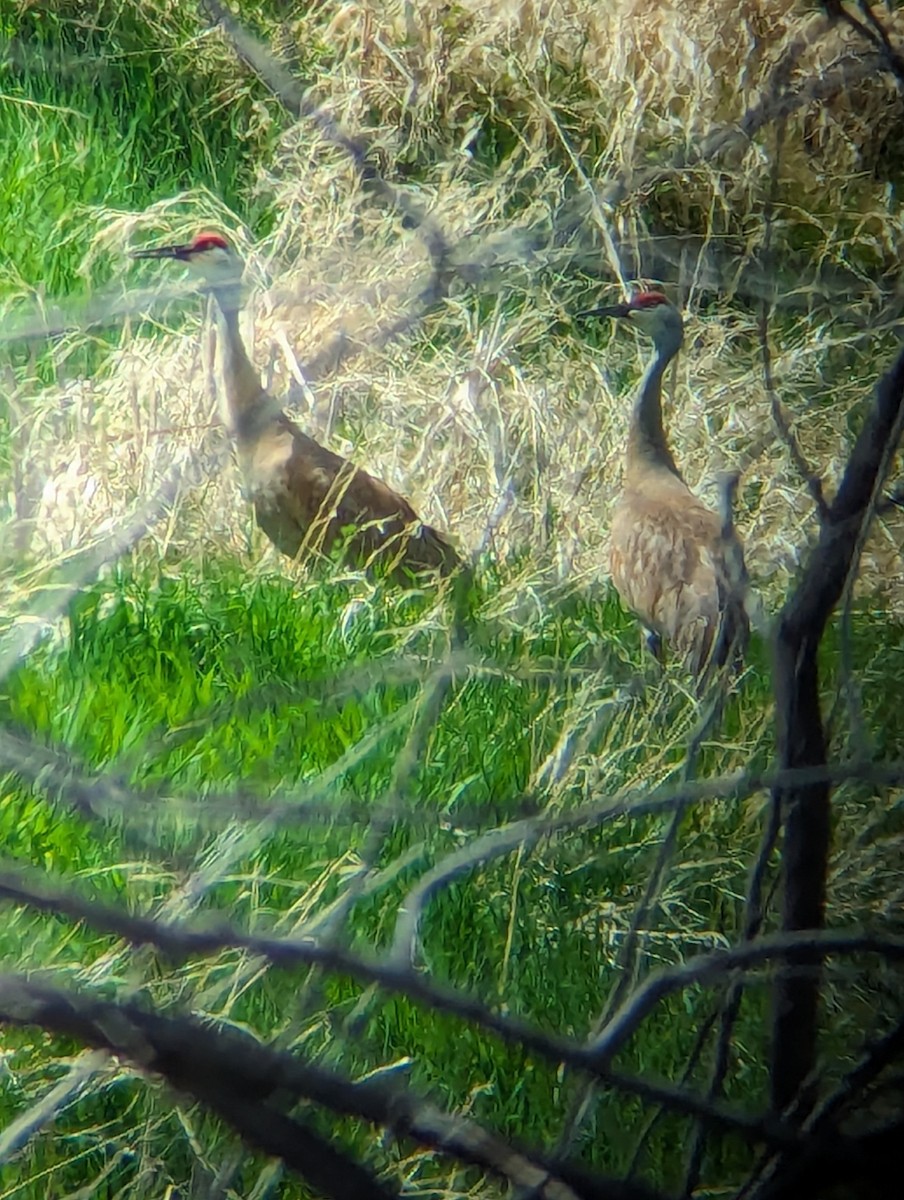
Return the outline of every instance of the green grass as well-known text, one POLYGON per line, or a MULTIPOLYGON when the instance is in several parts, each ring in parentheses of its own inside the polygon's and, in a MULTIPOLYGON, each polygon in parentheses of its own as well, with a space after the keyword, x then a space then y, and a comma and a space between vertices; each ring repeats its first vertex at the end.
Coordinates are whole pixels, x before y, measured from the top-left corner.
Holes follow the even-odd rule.
MULTIPOLYGON (((201 579, 189 572, 152 583, 122 572, 78 599, 65 644, 41 646, 3 688, 3 719, 145 788, 160 785, 171 798, 239 790, 263 796, 307 786, 373 734, 383 733, 362 759, 318 791, 325 800, 358 801, 358 820, 284 828, 226 868, 202 907, 227 912, 240 926, 283 929, 291 906, 315 913, 334 898, 367 837, 366 811, 386 795, 421 684, 393 681, 393 665, 403 655, 425 672, 445 643, 444 617, 424 598, 384 594, 368 599, 355 584, 310 585, 300 593, 278 576, 246 584, 226 567, 201 579), (386 678, 331 700, 332 680, 384 663, 386 678)), ((491 825, 515 814, 537 768, 564 730, 585 725, 588 708, 636 664, 637 633, 610 600, 574 596, 528 621, 485 614, 500 597, 491 589, 475 603, 468 645, 476 665, 453 685, 376 862, 386 867, 419 840, 418 862, 380 895, 355 907, 352 942, 384 944, 402 896, 420 870, 460 844, 454 826, 491 825)), ((622 923, 642 884, 660 822, 624 821, 591 834, 548 842, 474 872, 431 904, 424 925, 424 958, 433 972, 552 1029, 579 1034, 599 1004, 600 983, 611 973, 609 949, 594 911, 602 896, 613 898, 622 923)), ((303 1045, 354 1072, 412 1054, 416 1080, 457 1106, 480 1084, 475 1113, 520 1137, 543 1138, 556 1079, 543 1065, 397 999, 369 1002, 365 1037, 352 1043, 328 1033, 352 1013, 361 990, 341 980, 328 980, 303 1045)), ((82 890, 143 912, 166 898, 175 880, 214 839, 161 800, 153 831, 160 845, 159 861, 135 858, 128 821, 99 833, 40 793, 8 779, 0 806, 0 829, 9 857, 77 879, 82 890)), ((129 958, 109 940, 20 912, 0 937, 5 962, 79 978, 90 965, 113 983, 129 958)), ((271 976, 231 1001, 229 956, 219 963, 193 963, 180 974, 203 1008, 271 1037, 285 1025, 299 978, 271 976)), ((599 786, 612 791, 635 779, 649 741, 641 732, 662 727, 662 696, 622 698, 583 760, 586 768, 602 754, 611 764, 599 786)), ((693 1032, 696 1004, 673 1014, 641 1052, 647 1066, 676 1070, 693 1032)), ((656 950, 668 959, 697 943, 694 927, 698 912, 675 943, 656 950)), ((31 1036, 13 1035, 12 1073, 35 1052, 31 1036)), ((704 843, 736 813, 690 821, 704 843)), ((680 726, 688 721, 688 702, 674 696, 668 716, 680 726)), ((713 767, 737 766, 744 756, 731 748, 714 756, 713 767)), ((177 976, 153 985, 158 1000, 173 1002, 177 976)), ((588 790, 577 781, 562 792, 558 804, 575 804, 588 790)), ((623 1105, 613 1105, 601 1120, 605 1129, 624 1120, 623 1105)), ((718 877, 701 864, 701 894, 718 877)), ((4 1106, 17 1108, 8 1088, 4 1106)))
MULTIPOLYGON (((82 302, 102 291, 124 267, 120 255, 90 256, 92 237, 109 222, 109 214, 137 211, 185 192, 211 197, 207 207, 226 206, 258 236, 268 233, 273 217, 270 198, 258 189, 259 165, 270 154, 286 121, 276 101, 237 67, 227 47, 214 37, 203 37, 195 5, 138 6, 107 3, 79 13, 72 4, 0 5, 0 143, 3 147, 3 169, 0 173, 0 311, 33 311, 34 301, 63 303, 75 322, 82 302)), ((120 336, 121 317, 61 346, 13 345, 8 354, 19 380, 55 381, 65 357, 65 375, 95 374, 120 336)))
POLYGON ((194 7, 181 5, 147 10, 112 3, 91 6, 93 19, 79 19, 70 5, 3 6, 0 28, 0 131, 5 149, 0 201, 0 242, 4 260, 0 270, 0 295, 26 286, 51 297, 77 294, 87 283, 78 268, 89 247, 84 240, 86 206, 139 210, 154 201, 190 189, 206 187, 255 227, 266 215, 265 202, 252 196, 260 159, 275 142, 277 107, 233 70, 234 81, 224 93, 222 76, 230 56, 213 38, 200 38, 201 26, 189 17, 194 7))
MULTIPOLYGON (((0 794, 0 832, 9 858, 69 879, 82 891, 145 913, 162 903, 213 848, 227 820, 218 808, 204 821, 178 803, 187 799, 315 795, 338 806, 335 821, 285 825, 221 862, 200 905, 246 928, 288 933, 298 919, 324 912, 368 847, 369 814, 386 799, 425 678, 446 647, 450 614, 427 597, 386 592, 355 581, 312 582, 299 589, 277 575, 248 580, 229 565, 151 578, 119 570, 72 605, 65 638, 40 645, 2 687, 2 721, 160 798, 151 820, 117 817, 100 826, 73 815, 49 793, 7 777, 0 794), (358 688, 335 686, 355 674, 358 688)), ((403 895, 425 868, 459 846, 468 828, 493 826, 515 814, 541 763, 565 731, 579 732, 600 703, 616 700, 562 788, 536 793, 558 808, 626 786, 677 777, 695 708, 673 681, 633 695, 617 690, 643 669, 636 630, 610 596, 554 595, 525 615, 505 581, 486 577, 472 598, 467 644, 472 666, 454 681, 373 864, 387 868, 409 849, 416 856, 385 889, 355 905, 348 929, 352 945, 386 945, 403 895)), ((244 981, 240 956, 228 954, 171 968, 86 929, 11 909, 0 937, 0 953, 8 969, 51 970, 54 977, 117 992, 124 982, 160 1006, 190 1007, 285 1042, 355 1075, 411 1055, 414 1083, 487 1122, 520 1139, 548 1139, 570 1089, 545 1064, 399 998, 367 997, 347 980, 273 971, 244 981), (363 1011, 364 1023, 352 1037, 345 1022, 363 1011)), ((583 835, 558 836, 474 870, 430 903, 423 926, 423 961, 433 973, 552 1030, 581 1036, 615 979, 613 931, 624 929, 649 873, 665 820, 646 818, 611 822, 583 835)), ((680 852, 645 942, 644 970, 685 957, 734 934, 759 823, 749 804, 710 804, 693 808, 684 819, 680 852)), ((161 1155, 167 1178, 185 1183, 191 1157, 183 1127, 153 1089, 120 1077, 74 1107, 15 1164, 0 1169, 7 1195, 38 1200, 49 1178, 61 1189, 83 1185, 143 1127, 151 1131, 143 1153, 161 1155), (85 1148, 98 1142, 88 1159, 68 1162, 73 1147, 85 1148)), ((676 1080, 713 995, 695 988, 663 1004, 619 1059, 620 1068, 676 1080)), ((767 676, 761 665, 753 668, 703 758, 707 774, 767 761, 770 742, 767 676)), ((48 1086, 69 1050, 26 1031, 4 1034, 8 1071, 0 1099, 0 1125, 48 1086)), ((585 1129, 586 1156, 606 1169, 623 1170, 647 1109, 607 1093, 585 1129)), ((738 1031, 739 1059, 727 1091, 733 1099, 754 1105, 763 1096, 762 994, 755 989, 738 1031)), ((652 1136, 647 1167, 660 1182, 675 1181, 682 1123, 668 1118, 652 1136)), ((111 1195, 138 1178, 139 1162, 125 1159, 96 1195, 111 1195)), ((224 1138, 216 1123, 194 1113, 210 1152, 224 1138)), ((377 1153, 366 1130, 348 1128, 345 1135, 371 1159, 377 1153)), ((738 1166, 738 1147, 720 1165, 728 1174, 738 1166)))

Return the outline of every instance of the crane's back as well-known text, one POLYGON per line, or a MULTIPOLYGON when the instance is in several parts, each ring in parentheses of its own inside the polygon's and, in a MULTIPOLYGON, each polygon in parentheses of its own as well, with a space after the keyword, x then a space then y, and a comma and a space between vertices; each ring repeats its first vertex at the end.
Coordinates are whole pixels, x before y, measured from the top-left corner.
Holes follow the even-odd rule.
POLYGON ((399 579, 407 572, 436 568, 446 575, 462 564, 454 549, 436 530, 422 524, 410 504, 386 485, 304 434, 285 414, 281 406, 261 387, 259 375, 247 355, 239 327, 239 297, 222 289, 215 292, 221 315, 221 354, 227 423, 233 436, 246 485, 260 527, 281 552, 294 559, 307 553, 330 552, 343 537, 354 561, 367 567, 377 559, 399 579))
POLYGON ((345 537, 352 558, 362 566, 379 560, 388 568, 413 571, 435 568, 447 575, 461 563, 452 546, 435 530, 421 523, 412 506, 400 495, 367 472, 323 446, 297 428, 282 411, 252 432, 237 437, 238 454, 249 494, 262 530, 284 554, 294 558, 305 553, 328 553, 345 537))

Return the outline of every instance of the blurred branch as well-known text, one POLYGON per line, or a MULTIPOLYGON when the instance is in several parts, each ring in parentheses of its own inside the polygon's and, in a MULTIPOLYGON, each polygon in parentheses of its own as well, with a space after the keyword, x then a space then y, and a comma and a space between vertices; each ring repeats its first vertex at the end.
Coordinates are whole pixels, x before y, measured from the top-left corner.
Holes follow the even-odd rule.
MULTIPOLYGON (((883 50, 847 50, 815 73, 797 82, 791 78, 804 53, 819 42, 830 25, 824 21, 807 28, 790 42, 759 93, 759 100, 750 106, 736 123, 716 127, 692 145, 677 152, 670 161, 611 176, 597 185, 603 206, 614 209, 633 196, 648 194, 661 184, 676 185, 682 176, 702 163, 733 168, 757 136, 770 124, 785 121, 800 110, 828 104, 835 97, 849 95, 859 84, 875 80, 886 61, 883 50)), ((724 296, 726 278, 733 278, 735 291, 752 298, 780 297, 781 307, 810 307, 817 296, 837 311, 837 296, 844 295, 847 303, 864 280, 854 272, 816 267, 812 281, 802 279, 801 270, 809 276, 809 264, 795 263, 770 264, 768 271, 740 246, 709 245, 703 238, 690 235, 676 238, 672 230, 661 229, 632 245, 617 243, 617 250, 625 275, 667 280, 675 275, 679 261, 689 248, 698 255, 698 270, 702 284, 724 296)), ((556 226, 560 239, 569 237, 586 227, 588 212, 583 196, 579 202, 569 201, 556 226)), ((872 293, 893 302, 896 320, 899 306, 888 280, 871 279, 872 293)), ((593 274, 596 249, 581 261, 581 269, 593 274)), ((875 316, 869 316, 868 336, 875 337, 875 316)))
MULTIPOLYGON (((353 163, 365 192, 378 198, 402 215, 403 225, 419 232, 431 260, 432 270, 408 303, 403 314, 379 330, 367 343, 373 348, 381 348, 418 325, 428 310, 446 296, 455 268, 451 261, 451 246, 440 227, 408 193, 388 182, 371 160, 366 142, 347 133, 325 108, 312 101, 287 68, 265 44, 248 32, 235 16, 217 0, 199 0, 199 7, 214 24, 222 28, 236 55, 255 75, 287 111, 298 119, 310 121, 330 143, 344 152, 353 163)), ((334 371, 361 347, 341 329, 303 367, 305 380, 309 384, 334 371)))
POLYGON ((387 346, 396 339, 415 330, 431 307, 440 299, 445 290, 437 283, 438 275, 434 271, 428 280, 406 302, 406 310, 402 315, 377 329, 368 339, 366 343, 356 338, 352 338, 342 329, 324 342, 320 349, 301 365, 307 386, 313 384, 334 372, 365 348, 371 350, 378 350, 387 346))
POLYGON ((562 1063, 597 1075, 609 1084, 689 1115, 700 1117, 750 1140, 788 1145, 790 1134, 783 1125, 771 1119, 761 1121, 744 1116, 721 1104, 706 1102, 691 1094, 612 1072, 610 1061, 662 998, 689 985, 717 982, 729 971, 759 966, 777 959, 794 964, 811 959, 816 946, 822 955, 878 954, 892 961, 904 961, 904 939, 885 939, 849 934, 822 933, 800 937, 778 935, 744 947, 702 955, 650 977, 633 994, 596 1038, 583 1044, 554 1033, 547 1033, 516 1017, 495 1013, 474 996, 432 981, 417 971, 350 952, 336 945, 247 935, 230 928, 195 930, 142 917, 59 890, 24 881, 20 873, 5 871, 0 876, 0 895, 15 902, 91 924, 92 928, 121 937, 132 944, 150 944, 178 962, 194 954, 210 954, 230 947, 246 950, 284 968, 305 964, 316 965, 380 987, 480 1027, 512 1045, 524 1046, 556 1064, 562 1063))
MULTIPOLYGON (((450 248, 443 233, 422 207, 401 190, 388 182, 368 157, 367 147, 363 140, 348 135, 325 109, 311 101, 287 68, 279 62, 270 49, 250 34, 219 0, 200 0, 200 7, 214 24, 221 26, 238 56, 254 73, 288 112, 297 118, 310 121, 329 142, 346 153, 354 164, 364 189, 387 202, 401 213, 408 226, 419 230, 432 260, 435 272, 432 297, 433 302, 441 298, 444 290, 443 275, 448 262, 450 248)), ((432 302, 425 295, 424 304, 432 302)))
POLYGON ((66 1075, 39 1099, 30 1105, 22 1115, 11 1121, 0 1131, 0 1164, 13 1160, 38 1131, 55 1120, 62 1109, 72 1104, 92 1081, 94 1077, 108 1062, 107 1057, 98 1051, 89 1051, 79 1056, 71 1064, 66 1075))
POLYGON ((787 1172, 781 1171, 757 1196, 757 1200, 799 1200, 803 1196, 829 1196, 854 1197, 858 1200, 886 1200, 894 1192, 889 1190, 889 1180, 897 1177, 900 1170, 900 1154, 904 1130, 904 1121, 899 1119, 857 1135, 835 1133, 832 1137, 815 1139, 787 1172))
MULTIPOLYGON (((389 957, 396 966, 410 966, 415 951, 420 923, 427 903, 437 892, 468 872, 515 851, 544 837, 594 827, 621 816, 637 816, 673 811, 673 819, 652 874, 652 881, 639 911, 648 912, 670 851, 671 841, 687 805, 707 799, 738 799, 780 781, 808 783, 812 780, 826 781, 835 776, 835 769, 827 767, 816 776, 809 772, 767 773, 759 777, 744 774, 702 781, 688 780, 643 794, 630 793, 608 797, 550 816, 539 813, 492 829, 442 858, 409 891, 399 910, 389 957)), ((895 764, 851 764, 839 768, 846 778, 897 779, 901 773, 895 764)), ((718 701, 707 710, 694 735, 689 752, 692 758, 710 731, 719 709, 718 701)), ((601 1021, 601 1027, 622 1000, 626 986, 618 988, 601 1021)), ((631 924, 636 933, 643 923, 635 917, 631 924)), ((538 804, 537 798, 524 797, 526 804, 538 804)), ((626 973, 630 962, 621 962, 626 973)))
POLYGON ((904 1018, 887 1034, 864 1049, 859 1060, 851 1070, 844 1075, 833 1092, 822 1101, 805 1124, 805 1131, 812 1132, 824 1129, 853 1101, 859 1099, 889 1066, 904 1056, 904 1018))
MULTIPOLYGON (((707 1042, 719 1016, 719 1010, 715 1009, 703 1020, 695 1036, 693 1045, 687 1056, 680 1078, 680 1086, 685 1087, 697 1069, 707 1042)), ((666 1114, 666 1109, 660 1104, 646 1122, 635 1144, 626 1174, 629 1179, 636 1173, 640 1161, 654 1130, 666 1114)), ((694 1133, 695 1141, 692 1145, 692 1150, 697 1141, 705 1145, 704 1133, 705 1125, 698 1123, 695 1127, 694 1133)), ((690 1188, 686 1188, 684 1194, 690 1194, 690 1188)))
MULTIPOLYGON (((179 1039, 172 1052, 181 1057, 180 1069, 181 1085, 165 1070, 160 1071, 173 1085, 207 1103, 209 1107, 232 1126, 246 1142, 283 1161, 285 1165, 306 1180, 314 1189, 335 1200, 347 1200, 351 1196, 361 1200, 398 1200, 399 1194, 396 1189, 390 1190, 378 1182, 374 1175, 298 1119, 287 1116, 270 1105, 247 1099, 243 1072, 229 1070, 235 1077, 224 1086, 212 1087, 206 1080, 200 1088, 205 1062, 200 1062, 196 1070, 184 1048, 185 1042, 197 1035, 197 1028, 187 1027, 185 1040, 179 1039)), ((218 1046, 214 1043, 210 1048, 212 1055, 231 1056, 232 1048, 228 1045, 218 1046)), ((170 1047, 163 1047, 161 1053, 167 1053, 170 1047)), ((115 1043, 109 1048, 117 1053, 115 1043)))
POLYGON ((354 1111, 353 1084, 335 1080, 321 1069, 309 1069, 230 1031, 218 1031, 188 1018, 170 1018, 143 1011, 134 1004, 118 1004, 34 984, 22 976, 4 975, 0 977, 0 1019, 16 1025, 36 1025, 59 1036, 66 1036, 123 1057, 140 1069, 162 1075, 172 1086, 203 1102, 231 1123, 247 1141, 282 1159, 325 1195, 340 1200, 353 1196, 368 1200, 391 1200, 397 1193, 387 1191, 367 1172, 317 1134, 264 1102, 279 1088, 328 1092, 338 1104, 345 1100, 345 1111, 354 1111))
POLYGON ((863 22, 847 9, 843 0, 824 0, 824 6, 830 18, 846 23, 876 50, 886 67, 894 76, 900 90, 904 93, 904 59, 892 44, 886 29, 874 12, 868 0, 858 0, 858 4, 864 16, 863 22))
POLYGON ((785 119, 798 110, 814 103, 825 103, 837 94, 849 92, 852 86, 866 79, 874 79, 880 59, 878 54, 855 55, 847 53, 793 89, 790 83, 791 74, 805 51, 816 43, 827 28, 824 23, 817 35, 805 32, 794 38, 774 67, 767 83, 761 90, 759 102, 750 106, 738 122, 728 126, 716 127, 688 152, 682 149, 669 164, 649 167, 631 176, 607 181, 603 195, 608 204, 620 204, 628 195, 644 191, 701 162, 714 162, 724 153, 747 145, 764 128, 773 122, 785 119))
MULTIPOLYGON (((852 1104, 863 1101, 867 1091, 890 1065, 900 1060, 904 1051, 904 1021, 899 1021, 890 1032, 865 1048, 858 1062, 842 1078, 834 1090, 821 1101, 802 1125, 803 1138, 798 1149, 786 1151, 775 1157, 767 1157, 736 1200, 762 1200, 766 1197, 794 1199, 837 1152, 838 1124, 852 1104)), ((870 1167, 875 1171, 881 1166, 873 1163, 860 1175, 868 1175, 870 1167)), ((830 1173, 825 1178, 834 1182, 830 1173)))
MULTIPOLYGON (((821 527, 820 536, 801 581, 785 605, 778 622, 774 658, 778 758, 780 767, 822 766, 826 761, 826 738, 821 716, 817 654, 822 635, 855 564, 857 548, 899 439, 904 407, 904 350, 890 371, 879 381, 872 406, 851 453, 840 486, 821 527)), ((784 812, 785 832, 782 867, 783 893, 782 926, 787 933, 823 928, 830 833, 830 785, 825 781, 804 785, 775 787, 774 799, 784 812)), ((810 971, 802 973, 781 972, 775 984, 771 1073, 773 1108, 778 1113, 792 1103, 815 1066, 820 954, 809 958, 810 971)))
POLYGON ((571 1174, 581 1184, 578 1191, 553 1174, 556 1168, 509 1144, 471 1121, 444 1113, 410 1090, 380 1079, 351 1080, 331 1070, 276 1051, 230 1029, 218 1029, 189 1017, 162 1016, 133 1004, 104 1001, 34 983, 22 976, 0 975, 0 1020, 19 1025, 36 1025, 55 1034, 74 1038, 127 1059, 140 1070, 161 1075, 171 1086, 209 1106, 235 1128, 246 1141, 279 1158, 321 1192, 338 1200, 385 1200, 398 1194, 378 1183, 371 1173, 308 1127, 280 1110, 288 1098, 303 1098, 343 1116, 356 1117, 499 1176, 517 1187, 533 1187, 546 1200, 657 1200, 653 1190, 608 1180, 577 1168, 571 1174))
MULTIPOLYGON (((137 811, 146 810, 156 819, 164 806, 172 806, 182 813, 182 798, 154 789, 129 786, 122 774, 92 772, 76 753, 67 748, 38 743, 19 732, 0 726, 0 763, 37 789, 55 792, 61 802, 71 807, 84 817, 99 820, 120 819, 124 815, 134 820, 137 811)), ((353 820, 371 816, 372 808, 357 800, 345 805, 333 799, 325 800, 304 797, 277 809, 282 817, 289 810, 295 813, 294 822, 335 821, 340 814, 353 820)), ((260 821, 270 815, 267 803, 253 795, 229 794, 208 798, 233 819, 260 821)))
MULTIPOLYGON (((716 951, 690 959, 680 965, 665 969, 651 976, 640 985, 598 1036, 586 1046, 592 1069, 604 1069, 634 1033, 647 1014, 666 996, 693 984, 713 983, 729 971, 750 968, 776 960, 787 963, 789 967, 811 966, 815 952, 819 958, 834 954, 848 956, 860 954, 876 954, 893 962, 904 961, 904 938, 877 938, 872 935, 809 930, 804 933, 780 933, 725 950, 716 951)), ((798 979, 803 972, 793 971, 793 977, 798 979)))
MULTIPOLYGON (((856 782, 891 788, 904 782, 904 762, 853 761, 762 772, 740 771, 733 774, 655 788, 602 795, 585 804, 551 815, 543 813, 541 797, 527 793, 492 804, 470 804, 460 812, 429 813, 399 804, 376 808, 354 796, 345 797, 326 791, 334 780, 320 776, 297 789, 274 792, 266 799, 249 792, 212 793, 199 800, 157 789, 126 784, 124 773, 94 772, 69 747, 53 747, 0 725, 0 763, 38 789, 58 790, 60 802, 70 805, 85 817, 131 819, 143 813, 156 822, 165 810, 199 821, 217 814, 224 822, 296 824, 404 817, 415 829, 434 829, 440 823, 460 831, 473 829, 484 821, 498 821, 501 808, 511 820, 482 834, 463 852, 470 853, 473 867, 517 850, 520 845, 540 837, 594 827, 621 815, 642 816, 669 811, 675 804, 737 801, 768 788, 856 782)), ((450 882, 466 869, 456 850, 449 859, 450 882)), ((432 870, 444 871, 442 859, 432 870)))
POLYGON ((542 835, 531 819, 494 829, 482 835, 466 846, 445 856, 410 889, 400 906, 388 960, 401 969, 412 967, 420 922, 427 903, 441 889, 448 886, 461 876, 497 858, 514 852, 524 845, 532 843, 542 835))
POLYGON ((120 323, 123 318, 142 313, 163 300, 195 300, 197 290, 177 285, 124 290, 120 287, 111 288, 86 300, 67 302, 66 307, 41 303, 28 310, 20 309, 4 314, 0 336, 0 345, 35 342, 39 340, 56 338, 75 330, 86 330, 120 323))

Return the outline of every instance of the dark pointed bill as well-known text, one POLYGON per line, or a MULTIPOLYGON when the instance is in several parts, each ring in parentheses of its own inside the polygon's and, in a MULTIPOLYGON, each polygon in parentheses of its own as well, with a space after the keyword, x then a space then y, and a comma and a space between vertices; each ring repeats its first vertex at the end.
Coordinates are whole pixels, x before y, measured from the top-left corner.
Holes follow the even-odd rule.
POLYGON ((130 252, 130 256, 134 259, 166 259, 170 258, 181 259, 187 259, 192 250, 192 244, 180 244, 135 250, 130 252))
POLYGON ((577 313, 575 319, 579 319, 601 317, 626 317, 631 310, 631 306, 625 302, 610 306, 604 306, 584 311, 577 313))

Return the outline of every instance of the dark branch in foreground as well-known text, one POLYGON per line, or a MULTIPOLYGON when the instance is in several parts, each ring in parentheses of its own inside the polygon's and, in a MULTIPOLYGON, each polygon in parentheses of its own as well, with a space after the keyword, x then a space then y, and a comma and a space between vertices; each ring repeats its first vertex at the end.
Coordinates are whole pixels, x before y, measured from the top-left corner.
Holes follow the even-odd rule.
MULTIPOLYGON (((904 351, 878 384, 874 402, 852 451, 839 489, 825 516, 815 550, 799 584, 781 612, 773 655, 779 768, 818 767, 827 763, 827 744, 820 710, 817 654, 822 635, 852 571, 865 524, 870 520, 900 433, 904 395, 904 351)), ((830 789, 828 781, 777 787, 773 796, 786 816, 782 867, 783 889, 782 927, 787 933, 823 929, 825 914, 826 882, 830 834, 830 789)), ((815 1066, 821 955, 814 954, 809 972, 780 972, 775 984, 771 1073, 773 1109, 779 1113, 792 1104, 815 1066)))
POLYGON ((273 1050, 231 1029, 219 1029, 190 1017, 161 1016, 131 1003, 116 1003, 32 983, 23 976, 0 975, 0 1020, 19 1025, 33 1025, 121 1056, 142 1071, 161 1075, 175 1089, 208 1105, 235 1128, 246 1141, 279 1158, 322 1193, 337 1200, 388 1200, 398 1194, 378 1183, 373 1175, 308 1127, 282 1111, 287 1103, 304 1100, 324 1106, 337 1115, 356 1117, 503 1178, 518 1188, 530 1187, 544 1200, 663 1200, 660 1194, 644 1186, 612 1181, 578 1168, 545 1163, 537 1154, 514 1147, 470 1120, 448 1115, 398 1083, 373 1078, 355 1082, 331 1070, 302 1061, 299 1057, 273 1050))
POLYGON ((315 965, 379 987, 482 1028, 509 1044, 526 1048, 556 1064, 562 1063, 593 1075, 615 1087, 676 1112, 696 1117, 749 1142, 770 1144, 779 1147, 795 1145, 795 1135, 780 1121, 750 1117, 718 1101, 708 1101, 686 1091, 612 1071, 611 1061, 662 998, 687 986, 721 981, 728 972, 784 960, 795 965, 812 961, 815 946, 819 955, 877 954, 893 961, 904 961, 904 940, 829 933, 802 937, 774 936, 735 949, 710 953, 653 975, 638 988, 596 1038, 585 1045, 557 1034, 545 1032, 521 1019, 494 1012, 473 996, 434 982, 418 971, 354 954, 334 944, 253 936, 228 928, 197 931, 144 918, 67 893, 24 884, 21 877, 6 871, 0 879, 0 895, 31 907, 88 922, 93 928, 118 935, 134 945, 152 945, 178 962, 192 954, 210 954, 230 947, 246 950, 281 968, 315 965))
MULTIPOLYGON (((889 1083, 892 1068, 904 1065, 904 1021, 900 1021, 883 1037, 866 1045, 860 1059, 830 1094, 823 1099, 804 1124, 799 1149, 763 1159, 742 1193, 744 1200, 794 1199, 816 1180, 820 1187, 839 1186, 843 1181, 850 1187, 856 1186, 858 1197, 865 1195, 862 1190, 889 1177, 889 1163, 881 1158, 883 1147, 891 1145, 883 1135, 887 1132, 878 1120, 869 1120, 869 1127, 857 1141, 844 1131, 845 1120, 870 1107, 869 1092, 876 1099, 883 1074, 889 1083)), ((889 1097, 887 1107, 890 1112, 899 1113, 904 1077, 898 1075, 897 1098, 889 1097)), ((885 1194, 880 1187, 877 1194, 884 1199, 885 1194)))
POLYGON ((824 6, 828 15, 833 19, 839 19, 848 25, 876 50, 885 67, 893 75, 900 90, 904 93, 904 59, 892 44, 886 29, 874 13, 868 0, 860 0, 859 5, 864 15, 865 20, 861 20, 847 10, 843 0, 824 0, 824 6))

